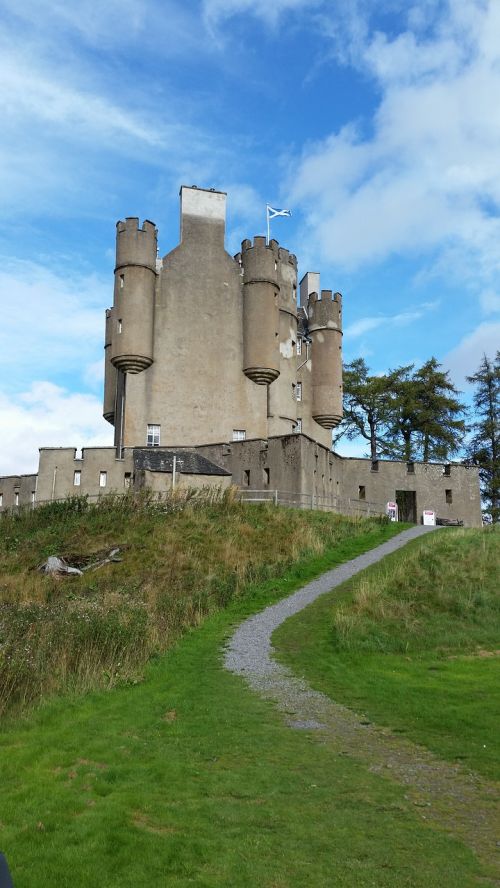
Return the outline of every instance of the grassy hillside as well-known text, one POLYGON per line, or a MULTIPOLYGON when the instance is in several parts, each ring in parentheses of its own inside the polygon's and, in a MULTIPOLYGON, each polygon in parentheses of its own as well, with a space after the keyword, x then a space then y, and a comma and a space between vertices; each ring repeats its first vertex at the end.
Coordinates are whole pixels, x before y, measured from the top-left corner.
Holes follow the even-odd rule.
POLYGON ((381 542, 395 532, 395 528, 377 519, 361 521, 319 512, 303 512, 267 506, 245 506, 236 501, 232 492, 203 491, 173 495, 159 503, 149 497, 104 497, 96 506, 79 497, 0 519, 0 713, 18 708, 53 692, 112 686, 121 681, 138 681, 148 658, 169 648, 183 633, 236 598, 251 595, 256 584, 281 575, 300 559, 330 554, 331 564, 381 542), (35 569, 50 555, 60 555, 75 565, 87 564, 112 546, 121 546, 122 561, 72 579, 54 579, 42 575, 35 569))
POLYGON ((288 621, 272 636, 280 657, 318 689, 375 721, 423 744, 449 760, 460 761, 489 777, 500 778, 499 762, 498 715, 500 708, 500 531, 499 527, 480 530, 443 530, 426 537, 385 559, 288 621))
MULTIPOLYGON (((221 649, 236 624, 338 562, 354 556, 393 528, 346 524, 330 517, 261 511, 232 511, 233 519, 258 535, 273 521, 275 533, 288 533, 281 525, 295 522, 302 531, 328 526, 340 542, 332 549, 283 569, 281 577, 254 584, 161 656, 149 662, 141 685, 122 684, 111 692, 96 691, 85 696, 55 698, 19 720, 11 720, 0 734, 1 797, 0 802, 0 845, 7 856, 16 888, 87 888, 90 884, 118 888, 203 886, 207 888, 332 888, 484 888, 498 883, 488 877, 489 869, 456 837, 429 823, 408 796, 408 789, 378 775, 311 732, 291 730, 273 707, 248 690, 244 681, 221 667, 221 649)), ((192 514, 182 520, 197 521, 192 514)))

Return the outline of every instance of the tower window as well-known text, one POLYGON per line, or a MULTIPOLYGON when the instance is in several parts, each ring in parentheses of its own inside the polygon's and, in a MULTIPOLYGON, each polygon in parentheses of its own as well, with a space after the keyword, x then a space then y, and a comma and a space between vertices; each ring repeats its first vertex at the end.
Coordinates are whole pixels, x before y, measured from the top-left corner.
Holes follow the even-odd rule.
POLYGON ((3 493, 0 493, 0 508, 3 507, 3 493))
POLYGON ((124 275, 122 274, 120 274, 120 289, 123 289, 124 285, 124 275))
POLYGON ((18 506, 19 504, 19 490, 15 490, 14 493, 15 502, 15 506, 18 506))
POLYGON ((100 471, 99 478, 99 484, 100 488, 102 488, 106 487, 107 483, 107 472, 105 471, 100 471))
POLYGON ((451 489, 446 489, 445 492, 446 503, 448 504, 452 504, 453 500, 453 496, 452 491, 451 489))
POLYGON ((302 431, 302 420, 301 418, 297 418, 296 422, 294 425, 293 429, 294 433, 301 433, 302 431))
POLYGON ((302 340, 300 337, 297 339, 296 348, 296 352, 299 357, 302 353, 302 340))
POLYGON ((361 500, 365 500, 366 498, 366 487, 363 485, 359 485, 358 490, 358 499, 361 500))
POLYGON ((302 401, 302 383, 297 381, 295 389, 296 399, 298 402, 302 401))
POLYGON ((242 441, 246 439, 246 430, 238 429, 233 429, 233 441, 242 441))
POLYGON ((147 443, 146 441, 148 447, 160 446, 160 436, 161 426, 158 424, 148 424, 147 427, 147 443))
POLYGON ((268 468, 264 468, 263 471, 263 481, 265 485, 269 485, 270 481, 270 469, 268 468))
POLYGON ((80 486, 81 484, 81 471, 79 470, 75 470, 74 473, 74 478, 73 482, 74 486, 80 486))
POLYGON ((120 333, 122 332, 122 321, 123 320, 119 319, 117 321, 117 332, 120 333))

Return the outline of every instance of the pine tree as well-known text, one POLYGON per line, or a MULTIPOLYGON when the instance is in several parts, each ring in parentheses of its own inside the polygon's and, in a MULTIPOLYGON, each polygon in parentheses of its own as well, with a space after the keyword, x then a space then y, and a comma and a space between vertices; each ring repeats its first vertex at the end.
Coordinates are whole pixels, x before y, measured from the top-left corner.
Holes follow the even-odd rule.
POLYGON ((394 399, 395 381, 394 374, 371 376, 364 359, 359 358, 344 366, 343 376, 344 396, 344 419, 334 439, 336 443, 344 434, 349 441, 359 436, 369 442, 370 456, 373 461, 385 452, 384 434, 391 421, 394 409, 394 399))
POLYGON ((424 463, 433 460, 446 460, 461 449, 466 429, 464 418, 466 407, 458 398, 459 393, 450 380, 448 372, 442 371, 436 359, 432 357, 414 374, 415 396, 417 407, 415 415, 415 427, 420 439, 421 456, 424 463))
POLYGON ((481 489, 485 510, 493 522, 500 522, 500 351, 497 351, 495 359, 490 361, 485 354, 475 374, 467 378, 469 382, 475 385, 474 404, 476 415, 472 428, 474 434, 469 449, 470 457, 473 464, 479 466, 481 489))

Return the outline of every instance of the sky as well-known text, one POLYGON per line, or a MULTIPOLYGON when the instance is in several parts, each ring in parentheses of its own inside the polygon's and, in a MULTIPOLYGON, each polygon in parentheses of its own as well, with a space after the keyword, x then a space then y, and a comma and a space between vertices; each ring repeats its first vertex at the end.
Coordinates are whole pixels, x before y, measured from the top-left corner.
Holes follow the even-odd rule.
MULTIPOLYGON (((115 222, 129 215, 157 223, 161 256, 178 243, 180 184, 211 187, 228 192, 227 250, 236 253, 243 238, 266 233, 266 203, 293 213, 272 223, 272 235, 299 257, 299 275, 320 270, 322 287, 344 293, 344 359, 364 357, 373 374, 435 356, 460 390, 470 396, 464 376, 475 371, 484 352, 491 357, 500 345, 500 4, 495 0, 147 0, 22 0, 0 0, 0 95, 3 131, 0 146, 0 415, 0 475, 36 472, 39 446, 112 445, 112 427, 101 418, 102 400, 104 311, 112 302, 115 222)), ((357 443, 339 446, 339 453, 365 453, 357 443)))

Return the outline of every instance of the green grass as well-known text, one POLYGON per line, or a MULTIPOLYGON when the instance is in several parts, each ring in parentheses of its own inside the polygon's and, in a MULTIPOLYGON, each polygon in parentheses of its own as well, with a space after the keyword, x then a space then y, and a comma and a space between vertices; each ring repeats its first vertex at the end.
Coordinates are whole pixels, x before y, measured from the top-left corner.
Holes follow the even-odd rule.
POLYGON ((391 536, 395 529, 377 519, 362 521, 331 514, 242 504, 235 500, 234 492, 213 490, 178 492, 157 502, 149 495, 102 498, 96 506, 77 498, 0 519, 0 713, 22 709, 46 696, 70 690, 85 691, 98 687, 111 687, 121 680, 140 680, 145 663, 153 655, 169 648, 183 633, 235 599, 246 596, 252 584, 282 575, 297 559, 319 555, 356 540, 367 547, 391 536), (96 560, 96 554, 112 546, 121 546, 123 561, 73 579, 54 579, 41 575, 35 568, 50 555, 61 555, 74 565, 96 560))
POLYGON ((441 531, 411 544, 347 583, 286 622, 272 637, 279 657, 314 686, 336 700, 423 745, 449 761, 457 761, 493 779, 500 778, 498 728, 500 673, 500 587, 500 534, 497 529, 441 531))
POLYGON ((148 666, 144 684, 48 702, 20 722, 11 721, 0 737, 1 800, 0 805, 0 844, 7 855, 17 888, 87 888, 92 885, 120 888, 148 886, 222 888, 331 888, 457 888, 491 884, 470 851, 458 842, 425 824, 399 788, 318 741, 318 737, 286 728, 277 712, 249 691, 242 680, 221 669, 221 646, 236 623, 329 567, 357 554, 376 540, 372 530, 323 555, 306 559, 283 572, 282 578, 248 586, 246 595, 211 617, 148 666))

